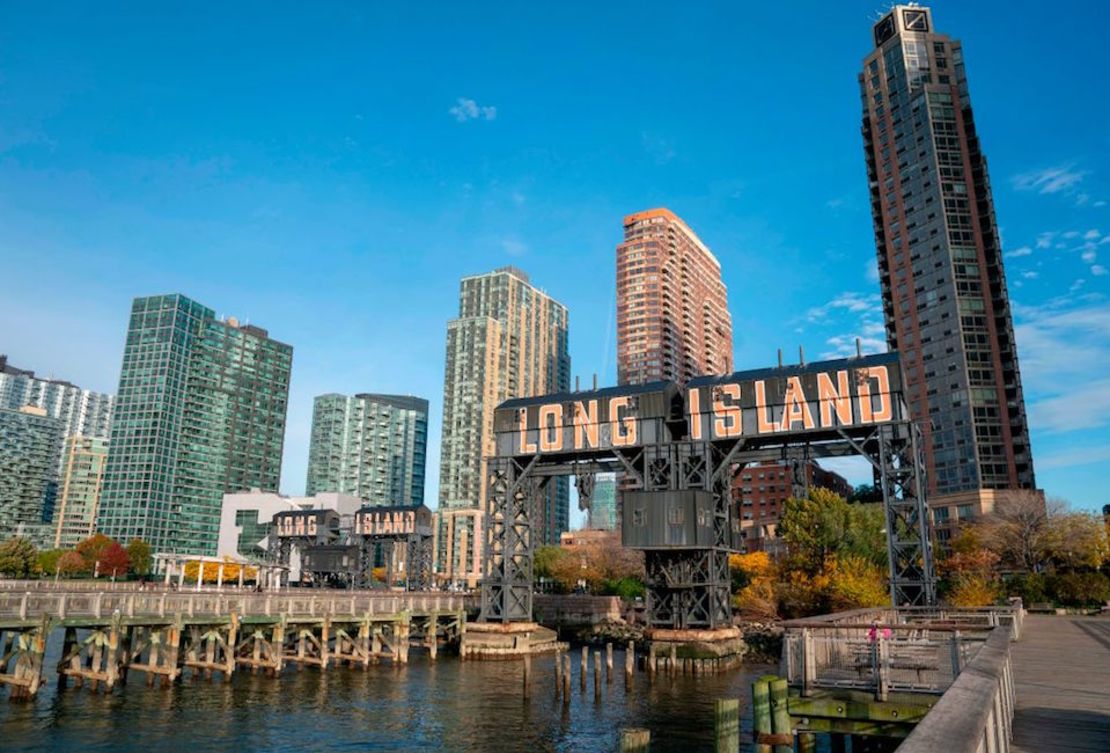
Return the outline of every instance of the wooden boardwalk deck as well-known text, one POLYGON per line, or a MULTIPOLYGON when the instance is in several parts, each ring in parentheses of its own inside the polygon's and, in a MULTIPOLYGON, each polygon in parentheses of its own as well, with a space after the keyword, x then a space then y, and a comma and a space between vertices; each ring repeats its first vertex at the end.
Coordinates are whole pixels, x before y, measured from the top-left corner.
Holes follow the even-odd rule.
POLYGON ((1017 701, 1013 727, 1013 751, 1024 753, 1051 751, 1104 753, 1110 749, 1110 618, 1027 615, 1022 640, 1011 645, 1017 701))

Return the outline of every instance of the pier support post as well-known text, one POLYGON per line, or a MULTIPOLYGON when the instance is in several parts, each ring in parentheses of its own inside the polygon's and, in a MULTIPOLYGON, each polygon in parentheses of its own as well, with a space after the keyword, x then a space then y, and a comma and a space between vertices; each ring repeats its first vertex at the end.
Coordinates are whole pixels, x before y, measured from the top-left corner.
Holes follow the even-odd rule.
POLYGON ((634 642, 629 641, 625 657, 625 682, 626 688, 631 688, 633 676, 635 656, 634 646, 634 642))
POLYGON ((585 691, 587 687, 588 667, 589 646, 583 646, 581 650, 580 675, 580 690, 585 691))
POLYGON ((613 671, 613 644, 610 642, 606 644, 606 682, 611 684, 613 671))
MULTIPOLYGON (((791 722, 788 709, 788 683, 786 679, 776 677, 770 683, 770 697, 772 717, 772 730, 776 737, 782 740, 788 740, 792 735, 791 722)), ((789 743, 775 743, 775 753, 793 753, 793 745, 789 743)))
POLYGON ((648 753, 650 745, 650 730, 639 728, 628 728, 621 731, 620 748, 620 753, 648 753))
POLYGON ((599 651, 594 653, 594 693, 595 701, 600 700, 601 694, 601 653, 599 651))
POLYGON ((765 675, 757 679, 752 686, 753 732, 755 740, 754 750, 758 753, 771 753, 771 746, 762 741, 772 734, 772 720, 770 700, 770 687, 769 683, 772 677, 765 675))
POLYGON ((716 753, 738 753, 740 741, 740 702, 738 698, 716 699, 714 709, 715 749, 716 753))

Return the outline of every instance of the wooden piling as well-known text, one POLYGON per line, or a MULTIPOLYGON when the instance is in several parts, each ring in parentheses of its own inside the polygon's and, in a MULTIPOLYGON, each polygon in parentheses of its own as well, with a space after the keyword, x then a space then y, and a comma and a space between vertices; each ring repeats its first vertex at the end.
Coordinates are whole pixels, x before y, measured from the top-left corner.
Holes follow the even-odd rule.
POLYGON ((626 728, 621 731, 620 748, 620 753, 648 753, 650 746, 650 731, 642 728, 626 728))
POLYGON ((768 676, 762 676, 755 681, 752 686, 753 730, 755 738, 754 750, 758 753, 771 753, 771 746, 760 741, 761 736, 772 734, 772 718, 771 713, 769 680, 768 676))
POLYGON ((562 688, 562 665, 563 661, 562 654, 556 651, 554 666, 555 690, 556 698, 560 695, 562 688))
POLYGON ((817 753, 816 734, 807 732, 800 732, 797 737, 797 753, 817 753))
POLYGON ((673 677, 677 672, 677 647, 674 643, 670 645, 669 664, 670 672, 673 677))
POLYGON ((580 689, 584 692, 587 688, 588 668, 589 646, 583 646, 581 650, 580 683, 580 689))
POLYGON ((715 753, 735 753, 739 750, 740 738, 740 700, 736 698, 716 699, 714 706, 715 753))
POLYGON ((523 662, 523 695, 524 699, 529 699, 531 695, 531 658, 529 655, 525 655, 523 662))
POLYGON ((571 669, 571 662, 569 653, 563 656, 564 665, 563 668, 563 702, 564 706, 569 705, 570 701, 571 669))
POLYGON ((610 642, 606 644, 606 682, 611 684, 613 671, 613 644, 610 642))
MULTIPOLYGON (((783 740, 792 735, 791 722, 788 707, 788 680, 776 677, 770 683, 770 697, 772 721, 772 732, 783 740)), ((777 743, 775 747, 775 753, 793 753, 793 745, 777 743)))
POLYGON ((630 641, 627 648, 625 658, 625 680, 626 688, 630 688, 632 683, 634 668, 635 655, 634 648, 634 643, 630 641))
POLYGON ((601 696, 601 653, 599 651, 594 653, 594 694, 595 700, 599 700, 601 696))

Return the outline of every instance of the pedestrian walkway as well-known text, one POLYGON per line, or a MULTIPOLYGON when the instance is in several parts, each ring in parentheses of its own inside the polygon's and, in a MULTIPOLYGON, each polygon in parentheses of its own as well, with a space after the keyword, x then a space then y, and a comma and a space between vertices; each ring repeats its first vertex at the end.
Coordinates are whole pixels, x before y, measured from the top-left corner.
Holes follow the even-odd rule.
POLYGON ((1011 645, 1017 701, 1013 727, 1013 751, 1024 753, 1040 753, 1050 751, 1105 753, 1110 750, 1110 618, 1069 616, 1027 615, 1021 640, 1011 645))

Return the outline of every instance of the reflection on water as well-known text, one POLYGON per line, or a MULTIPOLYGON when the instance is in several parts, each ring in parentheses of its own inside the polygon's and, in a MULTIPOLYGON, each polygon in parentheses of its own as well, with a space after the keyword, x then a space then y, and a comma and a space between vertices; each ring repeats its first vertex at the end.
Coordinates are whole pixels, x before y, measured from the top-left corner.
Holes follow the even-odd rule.
MULTIPOLYGON (((591 669, 588 690, 579 690, 577 654, 573 666, 572 700, 568 708, 555 696, 553 657, 539 657, 533 661, 531 700, 523 699, 521 662, 464 662, 443 654, 435 663, 414 648, 409 666, 375 665, 366 670, 341 667, 297 669, 289 666, 279 678, 237 672, 231 683, 188 679, 171 689, 147 688, 143 673, 132 673, 129 685, 109 695, 91 693, 87 688, 58 691, 52 676, 32 704, 0 704, 0 751, 190 751, 458 751, 480 753, 536 753, 540 751, 615 751, 621 727, 642 726, 652 730, 652 751, 692 753, 712 750, 714 698, 740 697, 744 711, 744 749, 750 749, 750 682, 767 667, 749 667, 716 676, 659 678, 650 686, 646 674, 637 672, 630 692, 624 691, 622 651, 615 652, 613 683, 603 685, 601 700, 595 703, 591 669)), ((52 641, 45 666, 56 667, 61 640, 52 641)))

